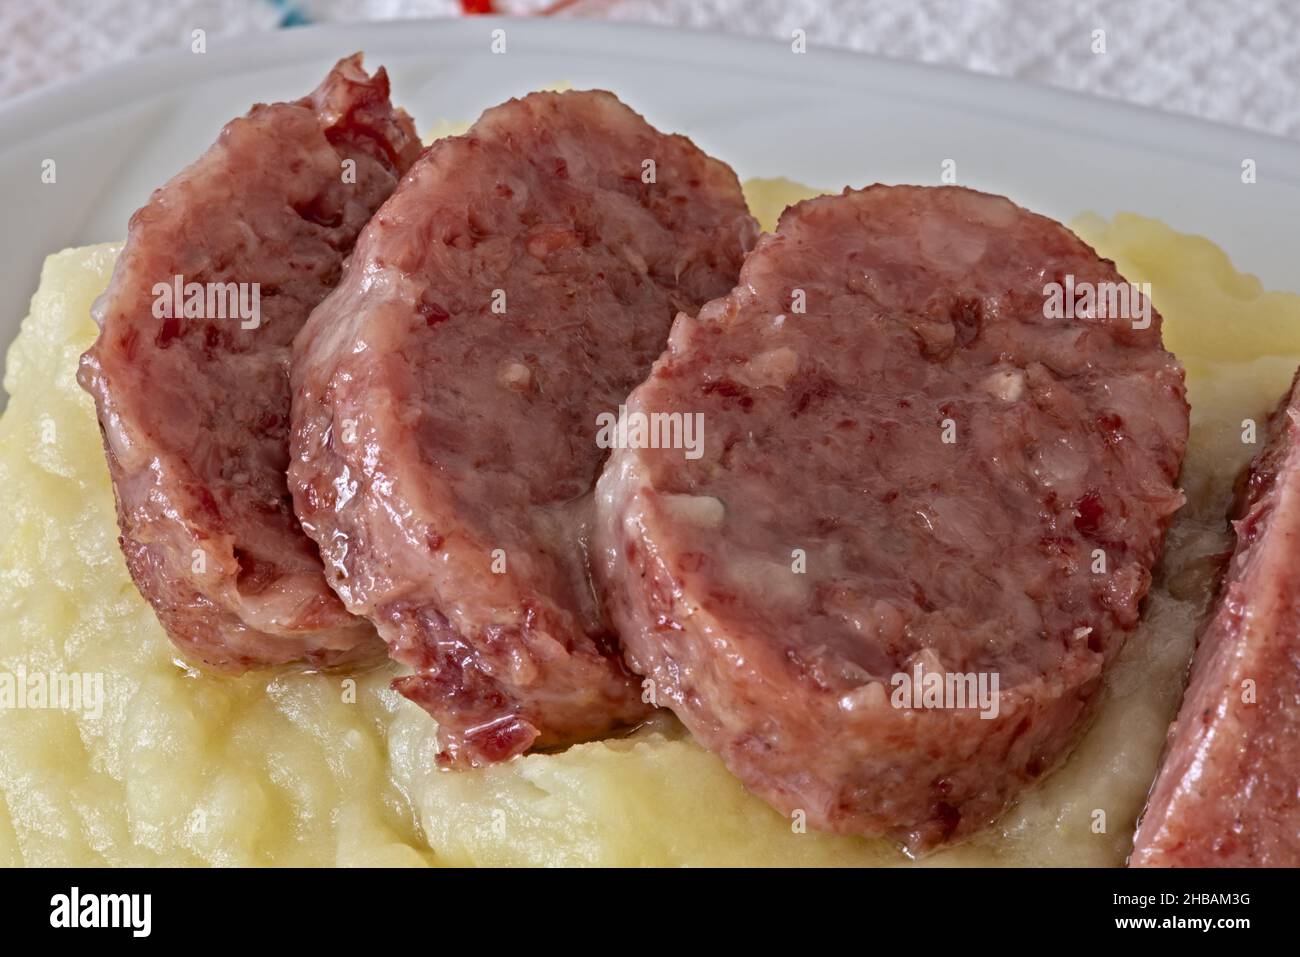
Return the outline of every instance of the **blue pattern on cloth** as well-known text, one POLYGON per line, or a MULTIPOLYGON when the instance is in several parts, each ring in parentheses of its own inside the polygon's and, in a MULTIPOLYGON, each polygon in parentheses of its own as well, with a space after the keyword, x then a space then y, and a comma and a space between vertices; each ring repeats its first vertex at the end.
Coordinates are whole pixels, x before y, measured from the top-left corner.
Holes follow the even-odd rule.
POLYGON ((284 28, 307 25, 313 21, 298 7, 296 0, 267 0, 281 15, 277 27, 284 28))

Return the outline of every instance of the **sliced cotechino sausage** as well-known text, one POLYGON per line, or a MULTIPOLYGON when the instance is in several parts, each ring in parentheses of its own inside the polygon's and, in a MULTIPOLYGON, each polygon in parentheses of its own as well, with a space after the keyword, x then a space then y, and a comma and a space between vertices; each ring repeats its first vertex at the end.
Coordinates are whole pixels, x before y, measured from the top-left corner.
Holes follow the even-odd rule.
POLYGON ((1137 831, 1131 863, 1136 866, 1300 866, 1300 560, 1300 376, 1269 421, 1266 445, 1252 465, 1232 514, 1237 540, 1216 603, 1202 630, 1181 709, 1171 729, 1161 769, 1137 831))
POLYGON ((383 652, 370 624, 349 614, 326 585, 316 548, 299 530, 287 488, 290 344, 309 314, 337 282, 354 239, 415 158, 420 147, 408 115, 390 106, 385 71, 367 76, 357 55, 339 63, 312 94, 296 102, 261 105, 225 126, 214 146, 160 189, 134 215, 110 284, 95 306, 100 338, 82 358, 78 379, 95 399, 116 498, 122 546, 133 579, 175 642, 191 659, 228 671, 290 663, 337 665, 383 652))
POLYGON ((601 439, 601 416, 611 416, 662 350, 673 317, 731 289, 755 230, 734 172, 681 137, 661 134, 607 92, 537 93, 487 111, 466 135, 442 140, 430 148, 362 235, 348 276, 310 320, 295 344, 291 484, 302 526, 321 548, 331 582, 350 610, 373 619, 395 658, 414 669, 396 686, 438 718, 443 762, 471 766, 599 735, 646 714, 638 681, 626 669, 588 581, 586 555, 592 488, 608 451, 601 439))
POLYGON ((652 679, 656 696, 756 794, 812 826, 844 833, 893 836, 915 851, 960 838, 993 819, 1021 789, 1053 767, 1070 747, 1097 696, 1103 671, 1135 624, 1167 523, 1183 499, 1175 484, 1189 428, 1182 369, 1161 345, 1160 318, 1115 270, 1063 226, 1000 198, 961 188, 874 187, 800 203, 749 254, 735 290, 674 325, 668 351, 627 401, 628 443, 613 453, 598 484, 595 565, 633 670, 652 679), (704 437, 694 456, 662 438, 690 421, 704 437))

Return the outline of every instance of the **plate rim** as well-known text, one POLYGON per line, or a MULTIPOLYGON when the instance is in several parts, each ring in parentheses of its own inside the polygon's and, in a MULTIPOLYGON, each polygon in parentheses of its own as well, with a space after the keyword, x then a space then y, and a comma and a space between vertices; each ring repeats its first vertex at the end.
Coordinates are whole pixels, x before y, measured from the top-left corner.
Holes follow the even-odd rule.
POLYGON ((22 140, 80 121, 88 112, 107 112, 126 103, 146 100, 159 94, 159 78, 167 76, 169 93, 227 74, 273 66, 277 54, 289 65, 316 57, 341 57, 360 49, 372 67, 403 45, 414 46, 428 38, 459 42, 481 33, 485 42, 492 28, 523 35, 530 48, 551 53, 573 48, 658 62, 685 61, 700 65, 722 58, 727 68, 754 67, 756 58, 780 52, 783 59, 762 64, 766 76, 780 69, 796 81, 843 85, 852 75, 890 75, 909 80, 900 97, 924 99, 927 90, 944 92, 947 103, 978 101, 982 110, 1021 120, 1061 125, 1054 117, 1068 111, 1074 133, 1083 125, 1106 135, 1107 117, 1125 117, 1125 138, 1131 141, 1134 128, 1147 135, 1143 146, 1165 153, 1171 133, 1183 143, 1178 155, 1188 155, 1187 143, 1213 133, 1276 155, 1282 162, 1269 173, 1300 183, 1300 141, 1275 134, 1029 80, 975 72, 960 67, 892 58, 833 46, 815 46, 797 62, 784 41, 769 37, 623 21, 476 16, 461 18, 416 18, 350 23, 324 23, 235 36, 210 38, 204 55, 177 48, 153 51, 32 90, 0 103, 0 141, 20 145, 22 140))

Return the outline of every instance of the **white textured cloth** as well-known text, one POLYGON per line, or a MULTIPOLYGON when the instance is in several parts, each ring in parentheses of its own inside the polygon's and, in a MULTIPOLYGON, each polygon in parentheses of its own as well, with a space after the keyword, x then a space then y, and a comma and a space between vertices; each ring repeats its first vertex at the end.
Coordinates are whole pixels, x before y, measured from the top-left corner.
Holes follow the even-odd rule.
POLYGON ((458 0, 0 0, 0 100, 143 52, 187 45, 191 29, 202 26, 210 36, 229 36, 308 23, 462 14, 463 8, 489 6, 502 13, 545 13, 559 17, 594 17, 728 31, 789 39, 795 29, 805 30, 810 48, 832 46, 1031 80, 1300 138, 1300 0, 879 0, 501 0, 463 4, 458 0), (1104 31, 1104 52, 1097 52, 1097 31, 1104 31))

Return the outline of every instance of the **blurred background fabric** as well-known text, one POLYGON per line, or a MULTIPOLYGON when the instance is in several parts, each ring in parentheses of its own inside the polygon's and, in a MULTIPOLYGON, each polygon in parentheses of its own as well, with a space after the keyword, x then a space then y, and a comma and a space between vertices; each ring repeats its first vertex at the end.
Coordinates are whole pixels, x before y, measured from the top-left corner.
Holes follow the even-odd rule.
POLYGON ((789 42, 794 29, 806 30, 810 53, 829 46, 1025 79, 1300 139, 1300 0, 883 0, 0 0, 0 101, 142 53, 188 46, 191 29, 203 28, 210 39, 329 22, 471 15, 478 13, 596 18, 768 36, 789 42), (1104 31, 1105 52, 1097 52, 1097 31, 1104 31))

